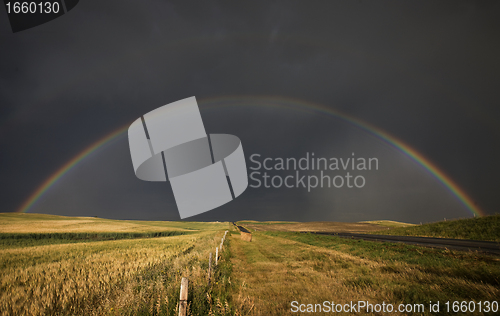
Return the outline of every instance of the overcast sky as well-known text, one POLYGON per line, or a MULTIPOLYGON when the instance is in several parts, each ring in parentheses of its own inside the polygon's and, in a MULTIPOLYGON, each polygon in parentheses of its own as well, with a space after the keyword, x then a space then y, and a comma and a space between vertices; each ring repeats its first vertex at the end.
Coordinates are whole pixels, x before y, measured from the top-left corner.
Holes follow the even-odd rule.
MULTIPOLYGON (((249 188, 234 201, 189 220, 321 220, 352 221, 386 219, 419 223, 473 215, 436 177, 401 151, 375 135, 335 116, 314 109, 311 104, 340 112, 369 124, 402 141, 432 162, 466 193, 483 212, 489 215, 499 211, 500 139, 500 3, 496 1, 238 1, 226 2, 198 1, 100 1, 82 0, 72 11, 48 23, 22 32, 12 33, 5 10, 0 8, 0 212, 15 212, 39 186, 70 160, 97 141, 155 108, 187 97, 196 96, 207 132, 233 134, 241 139, 248 167, 253 166, 249 158, 255 152, 265 157, 300 158, 313 151, 317 157, 376 157, 379 162, 379 170, 350 172, 365 177, 364 188, 326 188, 309 190, 302 188, 249 188)), ((88 156, 62 177, 30 208, 28 212, 126 219, 178 220, 179 216, 169 182, 145 182, 135 178, 125 133, 88 156)), ((270 175, 292 176, 295 171, 270 171, 270 175)), ((342 171, 326 171, 331 176, 346 174, 342 171)), ((303 175, 319 175, 315 170, 303 175)))

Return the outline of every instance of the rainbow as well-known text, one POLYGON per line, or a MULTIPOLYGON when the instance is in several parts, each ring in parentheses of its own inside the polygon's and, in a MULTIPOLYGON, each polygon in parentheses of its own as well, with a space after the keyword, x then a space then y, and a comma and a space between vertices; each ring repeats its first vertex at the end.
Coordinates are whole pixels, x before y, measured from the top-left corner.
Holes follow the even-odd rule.
POLYGON ((95 142, 70 160, 61 167, 41 184, 18 209, 17 212, 26 213, 48 190, 60 179, 69 171, 94 152, 106 144, 110 142, 124 133, 128 129, 129 123, 112 132, 101 139, 95 142))
MULTIPOLYGON (((485 214, 479 207, 475 205, 470 197, 447 175, 428 159, 411 147, 400 140, 379 128, 359 119, 341 112, 316 103, 296 99, 273 96, 225 96, 202 99, 198 101, 201 111, 217 108, 240 106, 259 107, 259 106, 270 107, 314 113, 319 113, 324 114, 338 118, 355 126, 360 129, 376 136, 383 141, 406 155, 429 172, 437 179, 475 216, 484 216, 485 214)), ((87 157, 100 148, 118 137, 126 133, 130 124, 127 124, 115 130, 89 146, 61 167, 40 185, 19 208, 17 212, 25 213, 60 179, 74 167, 80 163, 87 157)))

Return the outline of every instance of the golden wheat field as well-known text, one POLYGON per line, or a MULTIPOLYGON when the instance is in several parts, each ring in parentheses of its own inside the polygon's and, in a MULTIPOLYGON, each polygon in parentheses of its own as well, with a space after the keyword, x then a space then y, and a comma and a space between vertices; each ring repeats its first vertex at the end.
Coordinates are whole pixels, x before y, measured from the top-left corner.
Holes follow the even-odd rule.
POLYGON ((83 232, 87 233, 110 232, 139 232, 162 231, 188 231, 211 230, 217 230, 222 229, 221 223, 215 222, 176 222, 154 221, 139 221, 117 220, 104 219, 92 217, 69 217, 52 215, 38 214, 0 213, 0 233, 74 233, 83 232))
MULTIPOLYGON (((71 243, 47 244, 32 246, 6 247, 0 249, 0 307, 1 315, 106 315, 161 314, 166 315, 175 313, 179 286, 181 277, 188 277, 192 286, 199 284, 206 286, 209 251, 214 252, 228 223, 210 223, 200 230, 197 223, 170 223, 174 228, 156 223, 160 229, 193 230, 198 227, 197 231, 188 235, 165 237, 89 241, 81 240, 71 243)), ((27 219, 25 225, 19 220, 12 224, 22 232, 40 231, 49 232, 51 225, 56 232, 72 231, 81 232, 93 219, 44 218, 40 227, 33 227, 36 217, 23 214, 27 219)), ((142 229, 154 226, 137 223, 119 223, 114 227, 114 221, 96 220, 99 224, 92 229, 110 232, 125 229, 142 229)), ((2 231, 8 230, 4 220, 2 231)))

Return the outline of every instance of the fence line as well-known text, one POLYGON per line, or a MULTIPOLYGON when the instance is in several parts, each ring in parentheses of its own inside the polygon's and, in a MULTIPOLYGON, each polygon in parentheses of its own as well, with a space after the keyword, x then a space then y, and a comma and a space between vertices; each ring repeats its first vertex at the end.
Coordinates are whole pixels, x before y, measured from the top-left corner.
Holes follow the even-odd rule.
POLYGON ((209 257, 209 261, 208 276, 208 284, 210 285, 211 274, 212 266, 212 253, 210 253, 209 257))
MULTIPOLYGON (((182 277, 180 289, 179 315, 180 316, 186 316, 187 309, 188 287, 188 278, 182 277)), ((220 249, 221 256, 222 254, 223 245, 227 234, 230 231, 226 230, 223 237, 222 236, 220 246, 216 247, 215 258, 215 265, 217 266, 219 254, 219 247, 220 249)), ((208 279, 208 285, 210 285, 212 270, 212 254, 210 251, 209 256, 208 279)))

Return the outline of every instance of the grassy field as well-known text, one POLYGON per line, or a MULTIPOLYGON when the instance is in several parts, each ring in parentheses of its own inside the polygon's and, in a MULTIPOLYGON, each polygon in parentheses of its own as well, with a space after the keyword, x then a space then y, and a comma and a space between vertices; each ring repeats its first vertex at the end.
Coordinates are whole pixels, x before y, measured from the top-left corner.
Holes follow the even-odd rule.
MULTIPOLYGON (((500 295, 500 257, 481 254, 428 248, 409 245, 346 239, 331 236, 292 232, 284 225, 274 225, 248 222, 244 225, 253 231, 252 243, 245 242, 233 237, 232 243, 233 259, 233 276, 238 289, 233 295, 233 303, 243 315, 276 315, 291 314, 292 302, 311 304, 333 301, 337 304, 345 304, 354 301, 367 301, 373 304, 392 303, 395 308, 401 304, 417 307, 424 303, 425 315, 430 315, 428 305, 430 301, 435 302, 440 301, 440 314, 457 315, 451 311, 447 313, 443 304, 447 301, 498 302, 500 295)), ((419 229, 421 226, 382 222, 365 223, 379 228, 385 226, 384 232, 419 229)), ((491 239, 490 227, 495 225, 496 217, 477 221, 476 231, 485 231, 486 239, 491 239)), ((320 225, 319 229, 330 229, 346 231, 360 229, 350 224, 333 223, 320 225)), ((449 221, 444 224, 447 235, 454 222, 449 221)), ((359 310, 349 314, 378 314, 359 310)), ((306 228, 317 231, 311 223, 303 223, 306 228)), ((381 232, 364 225, 368 228, 365 232, 381 232)), ((476 311, 473 315, 484 315, 476 311)), ((444 237, 437 233, 433 236, 444 237)))
POLYGON ((214 222, 177 222, 155 221, 138 221, 116 220, 105 219, 90 217, 70 217, 40 214, 0 213, 0 233, 98 233, 123 232, 132 233, 139 232, 143 233, 148 232, 181 231, 215 230, 220 229, 222 223, 214 222))
POLYGON ((388 229, 394 225, 392 224, 385 225, 380 223, 385 221, 380 221, 376 224, 367 222, 356 223, 334 222, 267 222, 245 221, 241 221, 237 223, 248 229, 252 232, 257 231, 268 231, 311 232, 315 231, 318 232, 341 232, 362 233, 376 231, 383 229, 388 229))
POLYGON ((416 226, 415 224, 399 222, 395 221, 385 220, 380 220, 376 221, 363 221, 359 223, 365 223, 374 224, 385 227, 389 228, 402 227, 409 227, 416 226))
POLYGON ((5 240, 10 240, 5 235, 13 236, 11 224, 25 234, 39 237, 43 244, 30 243, 27 238, 18 244, 1 245, 0 250, 0 315, 177 315, 176 309, 179 298, 179 287, 182 276, 190 279, 189 304, 190 314, 203 315, 229 315, 233 313, 228 298, 231 268, 228 247, 222 254, 221 262, 214 271, 212 285, 208 286, 207 274, 209 252, 214 252, 224 231, 229 227, 229 223, 151 222, 115 221, 91 218, 71 218, 29 214, 1 214, 1 230, 5 240), (168 237, 144 238, 143 234, 147 234, 158 232, 166 234, 173 232, 190 232, 186 235, 173 235, 168 237), (98 240, 84 238, 95 235, 118 240, 98 240), (72 237, 75 233, 79 238, 76 243, 72 237), (54 236, 64 236, 72 238, 54 238, 54 236))
POLYGON ((446 221, 413 226, 409 227, 401 227, 388 230, 381 230, 372 233, 381 234, 407 236, 413 236, 436 237, 461 239, 465 239, 489 241, 495 241, 500 242, 500 215, 493 215, 491 216, 479 217, 475 218, 446 221))
MULTIPOLYGON (((188 277, 190 282, 188 299, 189 315, 290 315, 291 304, 321 304, 326 301, 344 304, 354 301, 367 301, 371 304, 391 303, 417 308, 419 304, 424 304, 428 316, 428 301, 441 302, 441 314, 446 314, 443 304, 447 301, 497 301, 500 296, 500 257, 399 244, 368 242, 307 233, 307 231, 345 231, 368 232, 384 229, 390 232, 402 229, 410 230, 422 227, 387 222, 349 223, 238 222, 252 231, 252 242, 241 241, 239 232, 229 223, 119 221, 94 218, 76 218, 31 214, 0 214, 0 315, 177 315, 181 277, 188 277), (230 230, 219 264, 214 270, 210 286, 207 277, 209 252, 213 253, 225 230, 230 230), (295 227, 306 232, 294 232, 295 227)), ((497 218, 492 217, 485 221, 474 220, 475 231, 487 230, 497 218)), ((348 314, 378 314, 361 311, 348 314)), ((457 225, 450 221, 445 225, 457 225)))
MULTIPOLYGON (((296 301, 305 304, 321 303, 327 301, 344 304, 354 301, 368 301, 372 304, 385 302, 395 304, 416 304, 440 301, 443 308, 444 302, 457 300, 494 301, 500 297, 500 261, 498 257, 432 249, 400 244, 386 244, 305 233, 271 232, 255 232, 251 243, 245 242, 233 237, 231 241, 233 254, 233 276, 238 285, 233 297, 233 302, 243 315, 277 315, 290 314, 291 302, 296 301)), ((362 315, 366 312, 353 313, 362 315)), ((443 311, 439 314, 447 314, 443 311)))

